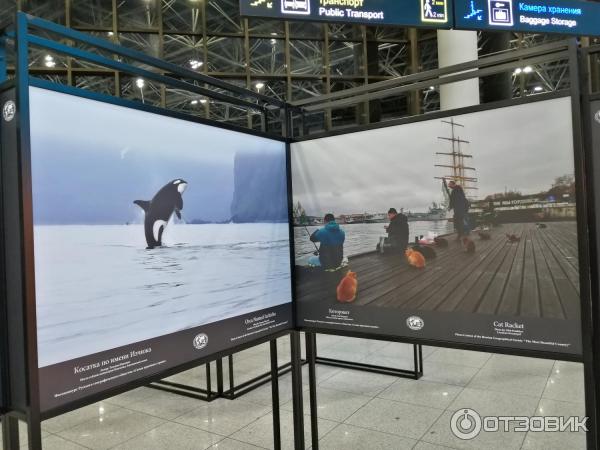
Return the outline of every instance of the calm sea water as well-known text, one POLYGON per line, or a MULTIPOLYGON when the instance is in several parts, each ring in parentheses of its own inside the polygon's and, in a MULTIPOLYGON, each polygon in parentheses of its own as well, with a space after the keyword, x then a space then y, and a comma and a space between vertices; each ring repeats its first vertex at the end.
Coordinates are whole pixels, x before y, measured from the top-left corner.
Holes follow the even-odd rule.
POLYGON ((35 252, 39 363, 40 367, 270 307, 291 301, 288 224, 175 225, 169 224, 164 236, 165 247, 147 251, 142 225, 88 226, 35 226, 35 252))
MULTIPOLYGON (((371 224, 357 224, 341 225, 345 232, 346 236, 344 247, 344 252, 345 256, 349 256, 374 250, 379 240, 380 236, 387 236, 384 227, 385 223, 373 223, 371 224)), ((413 242, 415 235, 439 235, 452 232, 453 228, 453 224, 444 219, 440 221, 415 221, 409 222, 409 240, 413 242)), ((295 255, 298 260, 303 260, 315 251, 315 247, 308 237, 319 227, 309 226, 308 230, 304 227, 294 227, 295 249, 295 255)))

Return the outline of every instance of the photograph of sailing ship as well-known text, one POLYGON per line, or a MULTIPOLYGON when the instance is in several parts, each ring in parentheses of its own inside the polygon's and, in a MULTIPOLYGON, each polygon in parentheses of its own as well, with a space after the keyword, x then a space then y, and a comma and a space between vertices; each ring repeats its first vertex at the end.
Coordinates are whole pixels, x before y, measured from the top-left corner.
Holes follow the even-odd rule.
POLYGON ((572 128, 568 98, 528 104, 301 142, 292 145, 292 158, 297 292, 298 300, 305 304, 340 304, 336 289, 350 270, 356 280, 352 306, 381 307, 413 311, 430 311, 576 320, 579 316, 579 280, 572 128), (403 238, 392 238, 392 231, 402 230, 403 238))

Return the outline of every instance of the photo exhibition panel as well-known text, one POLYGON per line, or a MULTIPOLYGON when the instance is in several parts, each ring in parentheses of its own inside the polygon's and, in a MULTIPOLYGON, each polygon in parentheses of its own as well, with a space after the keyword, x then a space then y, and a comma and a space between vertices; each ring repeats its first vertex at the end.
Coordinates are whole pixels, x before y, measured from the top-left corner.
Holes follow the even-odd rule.
POLYGON ((474 345, 581 355, 581 342, 578 243, 574 167, 574 153, 570 97, 513 106, 294 143, 291 149, 293 184, 296 283, 298 325, 309 328, 332 329, 474 345))
POLYGON ((31 87, 31 149, 38 357, 42 411, 103 391, 291 327, 291 278, 285 144, 279 141, 48 90, 31 87))

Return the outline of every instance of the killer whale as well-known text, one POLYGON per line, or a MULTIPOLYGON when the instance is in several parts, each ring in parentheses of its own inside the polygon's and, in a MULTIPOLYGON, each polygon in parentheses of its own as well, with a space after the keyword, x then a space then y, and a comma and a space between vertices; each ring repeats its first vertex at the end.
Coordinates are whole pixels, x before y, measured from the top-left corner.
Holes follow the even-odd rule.
POLYGON ((180 212, 183 208, 183 202, 182 195, 187 186, 187 182, 182 179, 176 179, 169 182, 158 191, 150 201, 142 200, 135 200, 133 203, 141 207, 145 213, 144 228, 147 245, 147 249, 151 249, 162 245, 162 236, 165 228, 172 214, 175 213, 180 220, 182 216, 180 212))

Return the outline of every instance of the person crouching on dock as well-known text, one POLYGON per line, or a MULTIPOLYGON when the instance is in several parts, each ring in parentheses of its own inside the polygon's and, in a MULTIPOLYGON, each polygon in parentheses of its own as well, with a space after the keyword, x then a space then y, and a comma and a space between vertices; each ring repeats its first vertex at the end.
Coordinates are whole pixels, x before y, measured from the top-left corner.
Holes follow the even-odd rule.
POLYGON ((320 243, 319 249, 318 264, 323 270, 335 270, 341 267, 344 253, 343 250, 343 245, 345 241, 345 234, 344 230, 340 228, 339 224, 336 222, 333 214, 327 213, 324 217, 324 227, 317 230, 309 237, 311 241, 320 243))
POLYGON ((388 235, 385 243, 385 247, 390 249, 391 253, 403 255, 408 245, 409 235, 409 231, 408 220, 406 215, 397 212, 396 208, 390 208, 388 212, 388 218, 390 221, 389 225, 385 226, 388 235))

